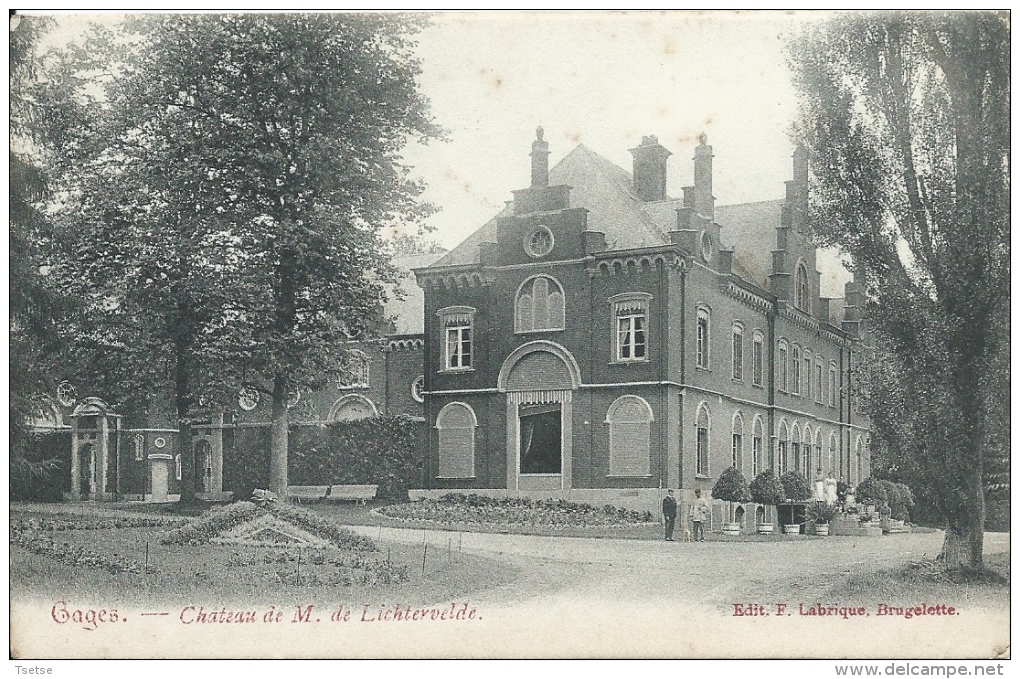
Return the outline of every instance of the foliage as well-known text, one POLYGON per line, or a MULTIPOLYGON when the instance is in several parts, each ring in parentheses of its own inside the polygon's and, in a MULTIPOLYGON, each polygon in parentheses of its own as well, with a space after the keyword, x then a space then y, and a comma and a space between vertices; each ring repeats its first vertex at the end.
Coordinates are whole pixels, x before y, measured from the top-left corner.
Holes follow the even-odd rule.
POLYGON ((182 523, 183 519, 172 517, 97 516, 76 514, 67 512, 48 516, 25 518, 11 518, 10 523, 12 533, 16 532, 35 531, 53 532, 75 530, 103 530, 138 527, 165 527, 182 523))
POLYGON ((358 552, 378 551, 373 541, 308 511, 282 503, 260 507, 248 501, 242 501, 213 508, 183 525, 165 533, 160 538, 160 543, 178 545, 195 545, 206 544, 213 538, 267 511, 330 542, 338 548, 358 552))
POLYGON ((68 526, 56 520, 11 520, 10 525, 10 543, 35 554, 51 558, 71 566, 100 570, 115 574, 124 573, 139 573, 143 568, 135 561, 120 557, 116 554, 110 555, 97 552, 82 545, 73 545, 69 543, 55 541, 52 535, 53 530, 66 530, 68 526))
POLYGON ((813 159, 811 222, 820 243, 837 246, 851 256, 857 294, 862 295, 870 352, 854 387, 871 419, 874 449, 915 491, 920 501, 948 527, 942 556, 954 567, 981 564, 985 493, 991 468, 1000 483, 1008 466, 1008 344, 1010 285, 1010 74, 1008 18, 997 12, 888 13, 840 16, 825 26, 813 25, 790 48, 794 79, 801 95, 801 123, 795 134, 813 159))
POLYGON ((763 505, 776 505, 780 503, 785 499, 784 488, 782 484, 771 469, 766 469, 757 476, 752 482, 750 486, 751 499, 756 503, 763 505))
POLYGON ((783 474, 779 480, 783 488, 784 495, 784 499, 796 501, 801 501, 811 498, 811 488, 806 478, 799 471, 791 470, 783 474))
POLYGON ((730 502, 746 502, 751 499, 749 487, 746 480, 740 471, 732 466, 721 473, 711 492, 711 497, 730 502))
POLYGON ((379 486, 378 497, 406 501, 408 488, 422 487, 425 424, 403 416, 370 418, 354 421, 333 423, 324 427, 301 427, 294 430, 289 458, 289 473, 295 485, 374 484, 379 486))
POLYGON ((562 527, 621 526, 653 522, 652 513, 624 509, 609 505, 599 508, 589 504, 575 503, 560 499, 497 498, 474 494, 447 493, 439 500, 425 500, 380 508, 380 513, 393 518, 449 524, 462 523, 502 526, 513 525, 562 527))
POLYGON ((183 525, 173 529, 161 535, 159 539, 162 544, 175 545, 196 545, 208 543, 210 539, 221 533, 256 517, 262 510, 250 502, 241 501, 226 505, 212 508, 198 517, 192 519, 183 525))
POLYGON ((446 249, 441 246, 437 241, 430 239, 426 239, 421 233, 403 233, 393 238, 389 243, 389 250, 394 256, 428 254, 437 254, 446 252, 446 249))
POLYGON ((880 480, 873 477, 870 477, 860 482, 857 487, 856 500, 866 505, 874 505, 878 507, 886 506, 888 501, 888 492, 886 484, 880 480))
POLYGON ((828 524, 838 513, 837 505, 829 505, 824 502, 817 502, 813 505, 808 507, 805 518, 809 521, 813 521, 818 524, 828 524))
POLYGON ((70 491, 70 461, 71 437, 69 431, 55 431, 27 435, 21 448, 21 454, 11 456, 10 496, 12 500, 57 501, 62 499, 61 491, 70 491))

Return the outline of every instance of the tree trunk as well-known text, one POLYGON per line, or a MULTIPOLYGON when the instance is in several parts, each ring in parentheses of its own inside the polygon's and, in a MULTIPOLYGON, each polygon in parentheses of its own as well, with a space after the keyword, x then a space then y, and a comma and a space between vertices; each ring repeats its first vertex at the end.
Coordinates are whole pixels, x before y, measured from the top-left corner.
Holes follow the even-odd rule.
POLYGON ((288 480, 288 428, 289 424, 286 400, 286 378, 281 374, 277 374, 274 380, 272 407, 272 421, 271 425, 269 489, 278 496, 281 501, 286 499, 288 480))
POLYGON ((956 528, 949 526, 945 530, 944 542, 941 551, 935 560, 943 563, 948 569, 958 570, 966 567, 969 563, 968 537, 956 528))
POLYGON ((178 424, 178 452, 181 457, 180 504, 185 506, 197 504, 195 482, 195 462, 190 419, 190 377, 188 371, 188 343, 183 339, 177 342, 175 362, 175 399, 176 417, 178 424))

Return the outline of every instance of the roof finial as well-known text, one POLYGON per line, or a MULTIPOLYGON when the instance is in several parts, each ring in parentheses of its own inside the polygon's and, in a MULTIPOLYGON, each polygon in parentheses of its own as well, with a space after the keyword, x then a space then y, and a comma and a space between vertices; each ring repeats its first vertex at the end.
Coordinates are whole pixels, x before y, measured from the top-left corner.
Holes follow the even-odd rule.
POLYGON ((699 135, 699 143, 702 145, 707 145, 707 134, 703 132, 699 135))
POLYGON ((540 141, 544 139, 544 131, 542 127, 538 126, 536 130, 536 134, 537 140, 539 140, 540 141))

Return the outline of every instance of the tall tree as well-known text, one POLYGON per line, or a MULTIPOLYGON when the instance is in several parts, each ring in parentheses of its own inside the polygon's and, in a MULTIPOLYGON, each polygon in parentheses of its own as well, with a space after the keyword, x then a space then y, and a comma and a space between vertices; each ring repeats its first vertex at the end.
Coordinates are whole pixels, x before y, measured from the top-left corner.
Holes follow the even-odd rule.
POLYGON ((985 407, 1008 348, 1009 280, 1009 188, 1010 93, 1009 28, 1005 17, 992 13, 956 12, 951 13, 883 13, 841 16, 823 26, 814 26, 791 44, 790 57, 803 108, 796 136, 812 153, 815 179, 812 202, 814 229, 824 243, 838 245, 852 257, 856 279, 863 283, 867 298, 866 316, 880 361, 894 369, 865 386, 876 431, 899 456, 902 474, 947 525, 942 557, 952 567, 981 565, 989 428, 996 426, 985 407), (888 414, 899 413, 903 421, 891 421, 888 414), (901 378, 890 385, 889 375, 901 378))
MULTIPOLYGON (((231 368, 251 401, 260 394, 272 403, 270 488, 282 495, 287 485, 288 402, 297 391, 321 387, 345 363, 341 345, 374 322, 384 283, 392 279, 379 229, 426 215, 431 209, 417 200, 423 186, 411 177, 399 154, 410 139, 424 141, 438 134, 415 82, 420 69, 409 37, 423 26, 418 18, 395 15, 282 15, 146 16, 127 21, 115 45, 129 45, 102 106, 121 127, 116 147, 92 155, 106 164, 91 194, 98 199, 100 185, 114 181, 140 196, 127 208, 121 200, 108 200, 100 211, 105 230, 130 225, 130 236, 100 237, 102 242, 138 240, 154 230, 179 240, 175 244, 157 237, 150 243, 178 260, 177 275, 198 266, 218 276, 219 304, 228 314, 218 325, 211 316, 196 332, 205 339, 216 326, 216 364, 231 368), (202 246, 214 244, 222 255, 216 265, 208 266, 213 254, 202 246)), ((186 286, 189 295, 212 288, 199 276, 186 286)), ((109 253, 97 251, 92 259, 110 260, 109 253)), ((185 306, 178 318, 194 319, 185 306)), ((178 397, 187 389, 177 380, 178 397)))
POLYGON ((38 42, 53 23, 47 17, 13 16, 10 27, 10 53, 9 248, 10 339, 9 354, 9 411, 10 465, 12 480, 39 474, 47 465, 30 462, 26 448, 29 421, 43 411, 40 396, 48 390, 45 357, 55 348, 53 313, 60 300, 41 269, 48 261, 48 245, 52 242, 49 222, 40 207, 50 193, 45 174, 46 152, 49 139, 45 102, 40 100, 38 42))

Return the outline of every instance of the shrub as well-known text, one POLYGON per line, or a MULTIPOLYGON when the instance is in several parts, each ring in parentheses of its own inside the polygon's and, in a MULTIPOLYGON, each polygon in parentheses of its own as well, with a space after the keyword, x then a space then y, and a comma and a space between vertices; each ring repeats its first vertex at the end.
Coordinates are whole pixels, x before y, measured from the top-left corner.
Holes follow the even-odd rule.
POLYGON ((740 471, 731 466, 720 475, 711 492, 713 498, 719 499, 730 502, 746 502, 750 500, 750 491, 746 480, 740 471))
POLYGON ((162 544, 175 545, 196 545, 208 543, 211 538, 244 522, 256 517, 262 510, 251 502, 242 501, 223 506, 215 507, 207 511, 183 525, 164 534, 159 539, 162 544))
POLYGON ((799 471, 792 470, 783 474, 780 478, 786 500, 799 501, 811 498, 811 490, 807 480, 799 471))
POLYGON ((887 505, 888 499, 888 488, 884 482, 873 477, 869 477, 859 483, 857 487, 856 500, 866 505, 875 505, 879 510, 887 505))
POLYGON ((70 468, 71 435, 69 431, 55 431, 38 434, 31 434, 18 445, 23 455, 10 455, 10 499, 22 501, 60 501, 62 491, 71 491, 70 468))
POLYGON ((750 486, 751 500, 758 504, 765 505, 776 505, 780 503, 785 499, 783 487, 779 480, 771 469, 767 469, 759 474, 753 481, 750 486))
POLYGON ((378 551, 376 546, 371 539, 354 532, 343 526, 338 525, 312 512, 282 503, 278 503, 267 508, 274 514, 303 528, 316 536, 327 540, 339 548, 359 552, 371 552, 378 551))
POLYGON ((426 500, 380 508, 380 513, 398 519, 448 523, 469 523, 498 525, 590 526, 616 526, 654 521, 651 513, 624 509, 609 505, 601 507, 557 499, 498 498, 472 494, 467 495, 447 493, 437 501, 426 500))

